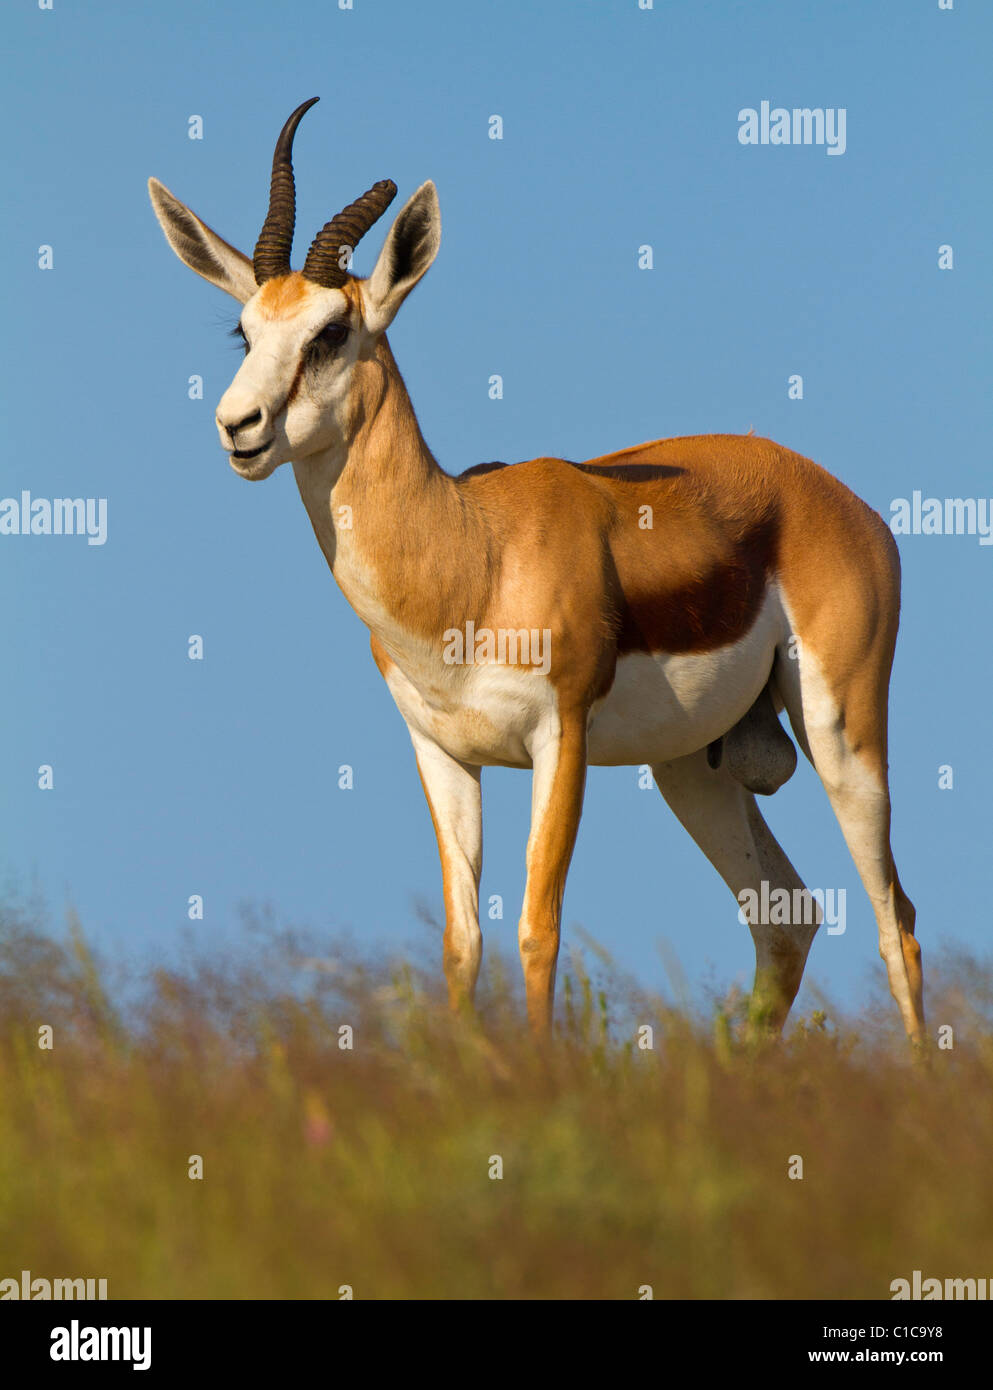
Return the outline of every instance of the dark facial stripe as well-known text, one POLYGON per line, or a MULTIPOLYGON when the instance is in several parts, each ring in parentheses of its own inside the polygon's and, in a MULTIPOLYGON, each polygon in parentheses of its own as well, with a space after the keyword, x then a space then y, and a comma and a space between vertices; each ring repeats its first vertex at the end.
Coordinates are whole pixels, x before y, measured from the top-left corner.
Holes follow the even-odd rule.
POLYGON ((288 407, 295 398, 301 382, 304 370, 304 354, 301 355, 284 404, 284 408, 288 407))

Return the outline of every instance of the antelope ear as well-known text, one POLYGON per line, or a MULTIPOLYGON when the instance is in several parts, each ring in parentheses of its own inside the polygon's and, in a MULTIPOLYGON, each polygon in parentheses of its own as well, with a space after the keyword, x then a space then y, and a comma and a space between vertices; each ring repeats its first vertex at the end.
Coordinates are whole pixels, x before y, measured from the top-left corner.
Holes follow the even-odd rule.
POLYGON ((366 325, 371 331, 377 333, 386 330, 409 293, 427 271, 439 250, 441 229, 440 209, 435 185, 429 180, 417 190, 396 217, 371 275, 363 287, 366 325))
POLYGON ((172 248, 184 263, 208 281, 244 303, 254 295, 257 290, 252 261, 221 238, 155 178, 149 178, 148 189, 154 212, 172 248))

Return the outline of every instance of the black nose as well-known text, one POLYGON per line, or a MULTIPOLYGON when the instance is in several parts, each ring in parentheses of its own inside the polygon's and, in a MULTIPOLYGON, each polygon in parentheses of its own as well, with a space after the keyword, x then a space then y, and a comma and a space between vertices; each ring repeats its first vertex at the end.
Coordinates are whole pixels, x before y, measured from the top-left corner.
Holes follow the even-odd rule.
POLYGON ((257 410, 234 425, 226 425, 225 429, 233 441, 239 431, 248 428, 261 422, 262 418, 261 410, 257 410))

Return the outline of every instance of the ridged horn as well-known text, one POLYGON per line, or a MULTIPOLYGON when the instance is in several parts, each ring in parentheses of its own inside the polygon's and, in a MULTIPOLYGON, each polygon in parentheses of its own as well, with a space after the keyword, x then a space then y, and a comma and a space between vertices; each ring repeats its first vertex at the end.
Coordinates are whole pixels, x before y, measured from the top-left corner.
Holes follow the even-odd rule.
POLYGON ((357 200, 338 213, 316 236, 308 252, 302 273, 305 278, 326 288, 340 288, 348 278, 348 272, 340 267, 341 250, 346 246, 353 251, 362 237, 384 212, 396 195, 397 187, 393 181, 387 179, 378 182, 357 200))
POLYGON ((290 258, 295 220, 295 188, 292 167, 292 146, 297 126, 308 109, 320 99, 316 97, 301 104, 286 121, 277 141, 273 157, 269 209, 253 254, 253 265, 256 282, 260 286, 269 279, 290 273, 290 258))

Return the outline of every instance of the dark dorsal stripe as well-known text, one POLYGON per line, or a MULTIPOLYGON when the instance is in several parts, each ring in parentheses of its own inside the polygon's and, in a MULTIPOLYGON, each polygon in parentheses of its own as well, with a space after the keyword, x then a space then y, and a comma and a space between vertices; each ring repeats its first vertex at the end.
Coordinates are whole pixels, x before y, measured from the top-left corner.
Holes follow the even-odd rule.
POLYGON ((677 466, 654 464, 621 463, 616 465, 605 465, 567 460, 570 466, 584 473, 627 482, 640 482, 653 481, 682 475, 686 470, 677 466))
POLYGON ((456 481, 462 481, 472 477, 484 474, 511 466, 504 462, 496 461, 491 462, 485 462, 472 466, 464 471, 456 477, 456 481))
MULTIPOLYGON (((620 481, 642 482, 662 479, 681 475, 685 470, 679 467, 669 465, 625 463, 614 465, 605 465, 567 460, 557 460, 584 473, 620 481)), ((481 463, 470 467, 456 477, 459 481, 500 469, 516 466, 504 462, 494 461, 481 463)))

